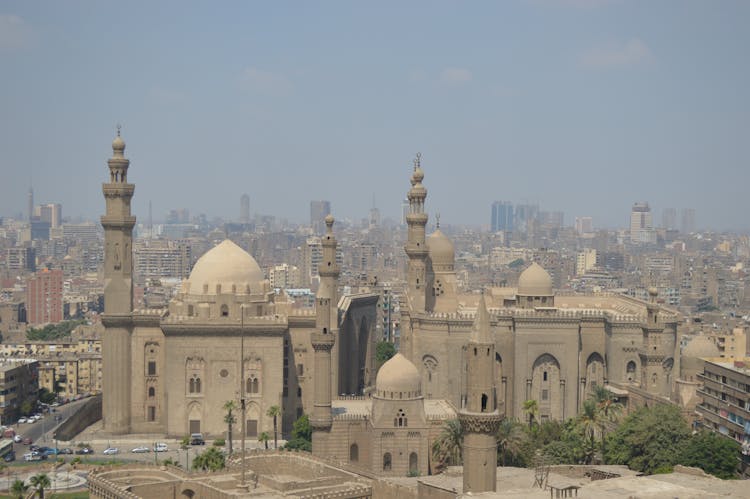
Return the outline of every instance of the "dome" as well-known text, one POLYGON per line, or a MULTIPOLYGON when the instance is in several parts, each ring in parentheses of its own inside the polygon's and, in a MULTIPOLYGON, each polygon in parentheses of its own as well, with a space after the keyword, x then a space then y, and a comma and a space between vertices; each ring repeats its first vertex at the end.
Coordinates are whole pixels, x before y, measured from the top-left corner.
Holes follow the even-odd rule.
POLYGON ((416 367, 405 357, 400 353, 396 353, 392 358, 382 365, 378 372, 376 379, 376 394, 381 397, 386 398, 414 398, 421 395, 421 377, 416 367))
POLYGON ((187 290, 191 294, 208 294, 231 293, 234 285, 237 292, 245 293, 248 286, 251 292, 258 292, 265 275, 253 257, 233 242, 227 239, 204 254, 196 263, 189 277, 187 290), (209 286, 204 293, 204 285, 209 286), (222 288, 217 290, 218 285, 222 288))
POLYGON ((121 138, 119 130, 118 131, 117 135, 115 138, 112 143, 112 147, 114 152, 116 152, 120 153, 124 152, 125 147, 125 143, 123 139, 121 138))
POLYGON ((549 296, 553 295, 552 286, 552 280, 549 274, 541 266, 534 262, 522 272, 519 278, 518 285, 517 294, 523 296, 549 296))
POLYGON ((718 348, 713 341, 712 341, 707 337, 702 335, 698 335, 687 344, 682 351, 682 357, 698 358, 715 357, 719 357, 720 353, 718 348))
POLYGON ((426 242, 433 265, 438 270, 444 266, 453 266, 455 261, 455 250, 452 241, 438 228, 427 238, 426 242))

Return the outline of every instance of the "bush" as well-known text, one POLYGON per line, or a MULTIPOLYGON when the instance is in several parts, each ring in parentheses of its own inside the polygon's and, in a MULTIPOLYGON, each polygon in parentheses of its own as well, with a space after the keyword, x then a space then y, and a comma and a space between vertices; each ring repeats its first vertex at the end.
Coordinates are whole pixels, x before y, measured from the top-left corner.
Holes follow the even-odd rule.
POLYGON ((219 438, 214 440, 213 445, 217 447, 223 447, 226 443, 225 439, 221 438, 219 438))

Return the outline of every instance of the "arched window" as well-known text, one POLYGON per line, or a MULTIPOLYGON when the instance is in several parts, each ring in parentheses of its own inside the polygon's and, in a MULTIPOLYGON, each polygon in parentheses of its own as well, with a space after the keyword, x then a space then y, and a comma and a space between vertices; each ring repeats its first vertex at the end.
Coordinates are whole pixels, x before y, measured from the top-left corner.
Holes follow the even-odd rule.
POLYGON ((350 446, 350 462, 358 462, 358 445, 355 443, 350 446))
POLYGON ((189 383, 189 393, 195 393, 195 380, 192 378, 190 378, 189 383))
POLYGON ((629 361, 626 366, 626 368, 627 380, 631 382, 636 380, 636 369, 637 367, 635 362, 633 361, 629 361))
POLYGON ((391 471, 392 465, 392 461, 391 454, 386 452, 383 456, 383 471, 391 471))
POLYGON ((399 409, 395 418, 394 419, 394 426, 397 427, 407 427, 408 425, 408 420, 405 413, 403 409, 399 409))
POLYGON ((487 394, 482 394, 481 399, 481 412, 487 412, 487 408, 488 398, 487 394))
POLYGON ((229 313, 229 310, 227 305, 225 304, 221 306, 221 311, 220 313, 222 317, 228 317, 229 313))
POLYGON ((251 393, 259 393, 259 382, 258 378, 253 378, 252 383, 251 389, 251 393))
POLYGON ((252 384, 253 378, 247 378, 246 383, 246 393, 252 393, 252 384))
POLYGON ((415 475, 419 472, 418 465, 418 456, 416 452, 412 452, 409 456, 409 474, 411 475, 415 475))
POLYGON ((195 393, 201 393, 201 379, 199 378, 195 378, 195 393))
POLYGON ((148 397, 154 397, 155 395, 155 388, 153 387, 149 387, 148 392, 148 397))

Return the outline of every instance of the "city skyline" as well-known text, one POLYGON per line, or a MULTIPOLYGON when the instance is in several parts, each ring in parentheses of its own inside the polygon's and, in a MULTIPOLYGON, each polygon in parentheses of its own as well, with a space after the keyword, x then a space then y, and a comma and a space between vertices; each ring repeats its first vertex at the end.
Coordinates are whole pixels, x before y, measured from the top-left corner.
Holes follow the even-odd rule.
POLYGON ((107 4, 7 2, 0 10, 0 59, 7 77, 0 82, 0 101, 6 110, 0 122, 0 215, 24 213, 29 183, 33 183, 37 204, 61 203, 66 216, 98 216, 98 194, 116 123, 122 123, 133 180, 140 186, 132 211, 144 222, 151 202, 157 219, 174 207, 236 220, 241 194, 250 195, 250 213, 269 213, 294 221, 306 221, 311 199, 327 199, 338 218, 366 219, 374 192, 384 218, 398 219, 405 192, 398 180, 409 172, 414 154, 421 150, 431 198, 427 201, 432 223, 439 212, 443 224, 489 225, 490 205, 498 199, 539 204, 542 210, 563 211, 569 227, 577 217, 593 217, 594 227, 626 227, 633 202, 648 201, 659 221, 664 208, 695 208, 697 228, 750 229, 744 193, 750 174, 744 167, 750 71, 741 51, 750 36, 744 30, 750 7, 742 2, 724 2, 721 9, 697 2, 667 2, 654 5, 603 1, 537 1, 500 4, 484 3, 461 6, 451 3, 380 4, 378 8, 347 4, 258 6, 237 3, 214 9, 194 4, 136 3, 123 10, 107 4))

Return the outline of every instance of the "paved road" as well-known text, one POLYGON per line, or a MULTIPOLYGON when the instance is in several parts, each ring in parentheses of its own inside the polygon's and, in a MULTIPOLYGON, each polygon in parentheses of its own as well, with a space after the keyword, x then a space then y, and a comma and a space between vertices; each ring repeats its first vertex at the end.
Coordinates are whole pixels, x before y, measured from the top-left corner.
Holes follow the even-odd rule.
MULTIPOLYGON (((53 433, 59 425, 77 412, 80 408, 88 399, 81 399, 81 400, 62 405, 56 408, 56 413, 45 414, 43 419, 32 423, 15 424, 11 426, 16 432, 24 437, 30 437, 35 444, 53 446, 54 442, 53 433), (53 417, 58 414, 63 418, 57 423, 53 417)), ((20 450, 23 449, 26 453, 25 446, 16 445, 17 458, 20 450)))

